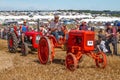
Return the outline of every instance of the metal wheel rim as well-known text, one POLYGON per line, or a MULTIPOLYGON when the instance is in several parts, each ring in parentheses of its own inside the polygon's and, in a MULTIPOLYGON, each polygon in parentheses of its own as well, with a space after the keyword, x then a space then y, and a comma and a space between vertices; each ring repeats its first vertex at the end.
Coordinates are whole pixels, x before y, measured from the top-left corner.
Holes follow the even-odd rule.
POLYGON ((68 54, 66 58, 66 66, 69 70, 74 71, 76 68, 76 61, 75 57, 72 57, 75 55, 71 54, 68 54))
POLYGON ((98 67, 105 68, 106 64, 106 57, 104 53, 103 52, 99 52, 98 55, 99 58, 95 60, 97 68, 98 67))
POLYGON ((48 60, 49 56, 49 52, 48 43, 46 39, 44 38, 42 39, 41 39, 39 44, 40 46, 39 47, 39 51, 38 49, 39 53, 38 54, 40 62, 43 64, 46 64, 48 60))

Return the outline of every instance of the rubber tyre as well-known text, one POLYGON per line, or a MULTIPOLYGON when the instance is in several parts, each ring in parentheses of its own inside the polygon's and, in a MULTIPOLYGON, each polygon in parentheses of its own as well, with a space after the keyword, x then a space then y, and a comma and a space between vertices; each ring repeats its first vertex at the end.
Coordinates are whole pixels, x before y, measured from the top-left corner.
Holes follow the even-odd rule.
POLYGON ((14 32, 10 32, 12 33, 8 33, 8 46, 9 52, 14 53, 16 53, 18 46, 18 41, 17 37, 14 32))
POLYGON ((23 56, 27 56, 28 52, 28 47, 27 43, 23 43, 21 48, 21 52, 23 56))

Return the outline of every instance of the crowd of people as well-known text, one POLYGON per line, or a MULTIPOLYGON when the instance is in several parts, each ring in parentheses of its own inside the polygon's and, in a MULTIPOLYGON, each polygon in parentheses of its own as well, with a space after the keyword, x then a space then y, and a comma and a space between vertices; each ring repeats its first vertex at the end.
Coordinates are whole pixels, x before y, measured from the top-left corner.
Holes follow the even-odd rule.
MULTIPOLYGON (((106 54, 113 55, 114 54, 115 55, 119 54, 117 52, 117 44, 120 40, 120 23, 116 24, 118 25, 113 25, 109 22, 105 24, 106 28, 104 31, 104 29, 100 29, 97 34, 98 39, 96 41, 97 49, 98 47, 99 51, 102 51, 106 53, 106 54), (112 53, 112 52, 109 45, 111 43, 112 43, 113 49, 113 54, 112 53)), ((44 34, 42 35, 47 35, 51 34, 54 35, 58 42, 59 38, 59 36, 65 37, 66 39, 68 38, 68 34, 69 30, 66 24, 62 24, 59 20, 59 16, 57 15, 55 15, 54 18, 54 20, 48 23, 50 24, 48 25, 41 24, 40 28, 39 26, 39 31, 40 31, 44 34)), ((18 31, 19 36, 22 36, 22 41, 24 44, 24 38, 25 34, 24 33, 31 30, 33 31, 37 31, 37 28, 34 29, 33 27, 27 26, 26 21, 24 21, 23 25, 19 25, 19 27, 15 25, 11 25, 11 26, 7 28, 3 27, 5 28, 2 27, 0 30, 0 38, 5 38, 5 37, 9 31, 13 31, 14 30, 18 31)), ((84 21, 80 24, 82 25, 78 25, 78 23, 74 29, 79 30, 88 30, 95 31, 94 27, 89 28, 86 22, 84 21)))
POLYGON ((106 23, 105 27, 106 25, 106 29, 104 30, 100 29, 100 31, 98 33, 98 43, 96 44, 98 44, 100 49, 104 52, 109 55, 111 55, 115 54, 113 55, 117 55, 117 44, 119 40, 118 39, 117 35, 119 35, 119 33, 116 26, 111 24, 112 23, 107 22, 109 23, 106 23), (113 54, 112 53, 110 46, 110 42, 111 43, 113 47, 112 51, 113 49, 113 54))

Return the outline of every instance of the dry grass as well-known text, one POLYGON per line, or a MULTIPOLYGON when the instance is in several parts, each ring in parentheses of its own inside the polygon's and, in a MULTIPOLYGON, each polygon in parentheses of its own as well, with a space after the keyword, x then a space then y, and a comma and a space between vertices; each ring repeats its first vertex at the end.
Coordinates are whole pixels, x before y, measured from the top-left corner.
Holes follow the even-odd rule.
POLYGON ((37 55, 37 53, 31 54, 30 54, 27 56, 26 57, 20 56, 20 53, 12 54, 8 52, 7 47, 6 41, 2 40, 0 40, 0 80, 120 80, 120 57, 118 56, 107 56, 107 62, 108 64, 106 68, 104 69, 100 69, 95 66, 95 63, 93 59, 89 57, 85 56, 83 60, 79 65, 80 66, 76 71, 72 72, 68 70, 67 71, 64 64, 65 56, 66 56, 65 51, 63 51, 60 49, 56 49, 56 55, 53 63, 49 65, 41 65, 38 60, 37 55))

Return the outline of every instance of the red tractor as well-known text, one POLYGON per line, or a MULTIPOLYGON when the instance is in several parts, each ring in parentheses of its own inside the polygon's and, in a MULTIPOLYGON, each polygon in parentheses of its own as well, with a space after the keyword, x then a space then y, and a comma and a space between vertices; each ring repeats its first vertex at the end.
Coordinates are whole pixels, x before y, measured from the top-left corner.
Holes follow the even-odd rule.
MULTIPOLYGON (((103 69, 106 65, 106 55, 102 52, 100 52, 94 53, 94 46, 95 42, 94 37, 95 37, 95 33, 91 31, 85 31, 75 30, 71 30, 69 33, 69 37, 67 43, 67 54, 65 62, 66 67, 70 70, 75 70, 77 67, 78 60, 79 62, 80 60, 81 59, 83 54, 85 54, 93 58, 94 60, 95 58, 95 62, 97 67, 102 67, 103 69)), ((56 47, 56 43, 54 37, 50 36, 46 37, 43 36, 43 38, 42 36, 39 42, 38 53, 38 57, 42 65, 43 64, 47 64, 48 62, 52 62, 54 58, 55 54, 54 48, 56 47)))
POLYGON ((60 37, 58 41, 56 39, 53 35, 45 36, 43 36, 40 38, 38 50, 38 57, 40 61, 40 63, 45 64, 49 63, 49 62, 53 63, 52 62, 54 58, 55 54, 54 48, 62 48, 63 45, 66 44, 66 36, 67 32, 65 28, 62 30, 65 35, 63 36, 58 36, 60 37))
POLYGON ((60 38, 59 41, 62 43, 58 43, 55 37, 51 35, 49 36, 43 36, 40 38, 38 50, 38 57, 40 61, 42 64, 46 64, 53 61, 55 54, 55 53, 54 49, 57 48, 61 47, 65 42, 65 39, 64 38, 60 38))
POLYGON ((25 39, 23 40, 25 40, 23 44, 20 36, 19 38, 17 31, 15 30, 11 32, 8 34, 8 48, 10 52, 15 53, 17 50, 17 48, 21 48, 22 55, 27 55, 29 51, 28 49, 30 48, 32 50, 36 50, 38 48, 38 44, 41 36, 42 36, 42 33, 41 32, 29 31, 25 33, 25 39))
POLYGON ((91 57, 95 60, 96 66, 99 67, 105 68, 105 67, 107 63, 106 59, 106 55, 102 52, 99 52, 95 53, 94 50, 95 39, 94 41, 95 37, 95 33, 92 31, 83 31, 73 30, 69 32, 69 36, 67 44, 67 54, 65 62, 66 67, 70 70, 75 70, 77 67, 77 65, 80 60, 84 54, 91 57))

